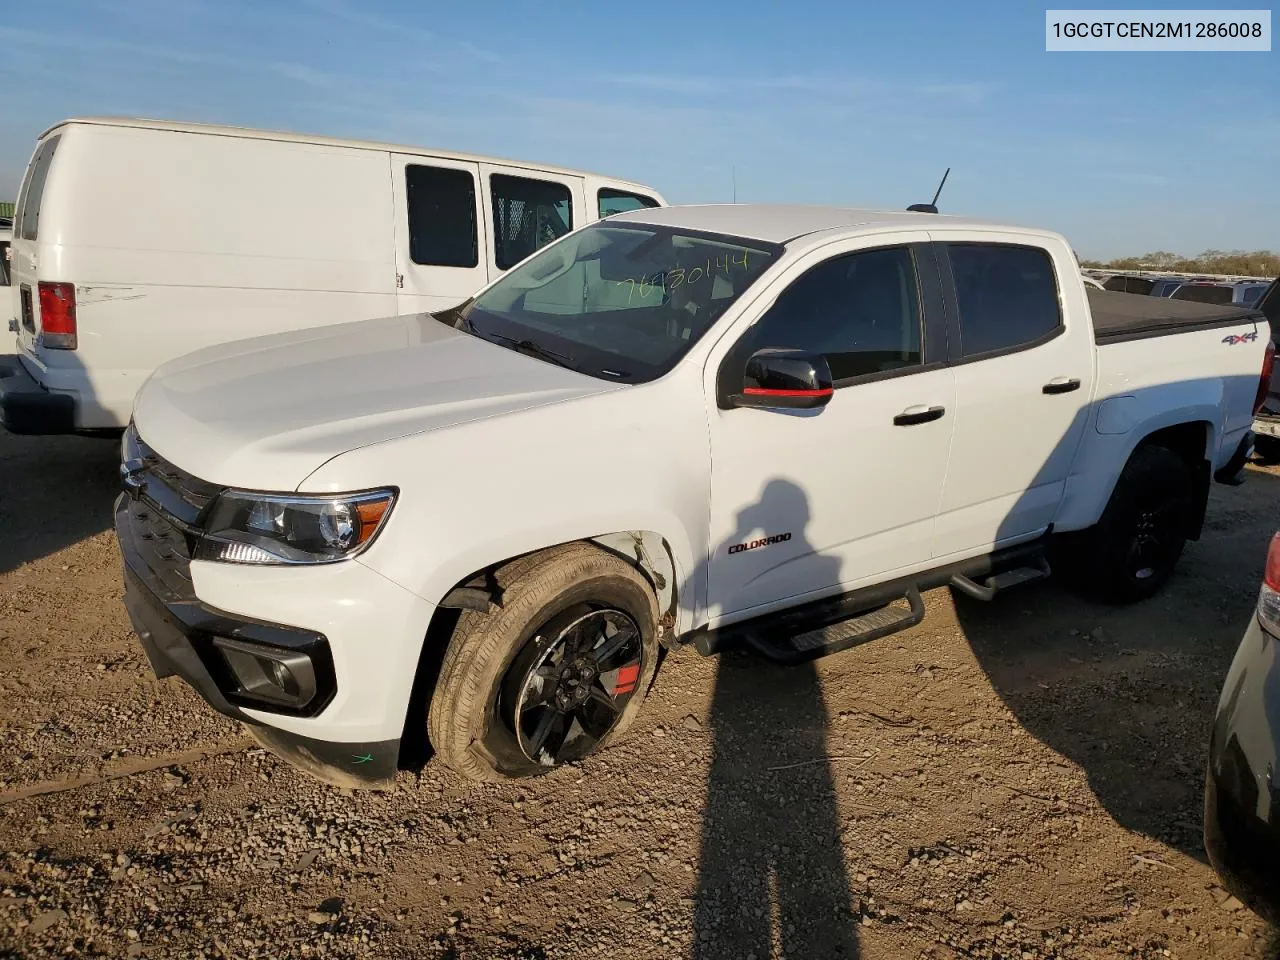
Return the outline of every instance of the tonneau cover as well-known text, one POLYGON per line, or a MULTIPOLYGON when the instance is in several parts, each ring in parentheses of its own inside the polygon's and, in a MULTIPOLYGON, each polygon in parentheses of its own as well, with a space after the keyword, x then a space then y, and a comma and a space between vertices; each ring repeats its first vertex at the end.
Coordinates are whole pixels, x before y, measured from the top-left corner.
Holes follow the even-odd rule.
POLYGON ((1119 292, 1103 291, 1088 287, 1087 291, 1093 322, 1095 341, 1099 344, 1121 342, 1163 336, 1190 330, 1232 326, 1247 322, 1267 322, 1259 310, 1119 292))

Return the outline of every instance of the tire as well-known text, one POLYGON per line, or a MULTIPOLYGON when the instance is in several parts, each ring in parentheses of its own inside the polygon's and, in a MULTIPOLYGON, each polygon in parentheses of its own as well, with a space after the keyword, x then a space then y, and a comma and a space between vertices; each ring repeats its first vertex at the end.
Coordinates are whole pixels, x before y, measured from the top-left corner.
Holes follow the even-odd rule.
POLYGON ((492 781, 540 775, 606 747, 623 735, 635 718, 656 671, 659 650, 657 601, 648 580, 626 561, 594 545, 579 543, 558 547, 514 561, 494 573, 503 596, 502 606, 485 613, 464 610, 452 635, 427 712, 428 737, 437 755, 449 767, 471 779, 492 781), (626 659, 626 665, 607 671, 608 663, 593 664, 593 654, 607 649, 612 641, 619 650, 611 656, 626 659), (564 732, 557 756, 556 738, 564 732), (545 706, 528 706, 541 698, 545 706))
POLYGON ((1194 478, 1191 468, 1180 456, 1161 446, 1138 447, 1126 464, 1098 523, 1093 528, 1068 538, 1055 555, 1070 579, 1090 594, 1113 603, 1132 603, 1151 597, 1161 589, 1172 574, 1186 542, 1194 514, 1194 478))
POLYGON ((1280 462, 1280 439, 1267 435, 1260 434, 1255 437, 1254 446, 1255 456, 1264 465, 1274 465, 1280 462))

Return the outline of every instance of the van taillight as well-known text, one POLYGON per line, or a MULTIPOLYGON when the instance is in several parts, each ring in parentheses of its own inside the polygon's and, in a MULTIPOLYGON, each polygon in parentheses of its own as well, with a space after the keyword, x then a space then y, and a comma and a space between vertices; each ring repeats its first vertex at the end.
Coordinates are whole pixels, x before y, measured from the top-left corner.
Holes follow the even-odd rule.
POLYGON ((46 348, 73 350, 77 348, 77 328, 75 288, 73 283, 40 281, 38 285, 40 312, 41 342, 46 348))
POLYGON ((1266 350, 1257 393, 1255 400, 1253 411, 1255 415, 1261 410, 1268 397, 1274 364, 1276 349, 1274 341, 1269 341, 1266 350))

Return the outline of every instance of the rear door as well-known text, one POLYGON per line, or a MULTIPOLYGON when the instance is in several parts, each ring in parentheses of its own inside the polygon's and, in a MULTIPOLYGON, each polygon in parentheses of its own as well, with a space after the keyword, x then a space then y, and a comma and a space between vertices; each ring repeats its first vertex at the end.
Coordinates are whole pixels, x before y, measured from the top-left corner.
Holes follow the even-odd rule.
POLYGON ((43 199, 61 134, 53 134, 39 142, 28 166, 19 194, 15 214, 9 264, 10 272, 12 315, 18 322, 18 342, 23 352, 34 353, 39 330, 38 263, 37 245, 40 237, 40 219, 43 199))
POLYGON ((537 250, 579 226, 594 220, 594 216, 587 215, 581 177, 553 174, 522 168, 491 164, 479 164, 486 198, 484 206, 485 226, 491 238, 488 267, 495 277, 514 266, 537 250))
POLYGON ((423 156, 391 154, 395 222, 397 304, 400 313, 429 312, 447 309, 464 301, 489 281, 478 164, 423 156))
POLYGON ((972 230, 938 235, 937 256, 948 301, 949 347, 956 379, 955 427, 935 535, 935 558, 974 552, 1042 533, 1053 521, 1063 497, 1066 479, 1084 428, 1094 380, 1094 345, 1087 304, 1073 263, 1034 243, 1020 244, 972 230))

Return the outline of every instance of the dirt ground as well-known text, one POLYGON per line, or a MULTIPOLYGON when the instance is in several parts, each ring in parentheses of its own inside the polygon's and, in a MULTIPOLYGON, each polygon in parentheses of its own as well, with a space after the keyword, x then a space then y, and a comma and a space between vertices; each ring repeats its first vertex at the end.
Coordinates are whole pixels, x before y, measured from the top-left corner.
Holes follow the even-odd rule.
POLYGON ((1051 585, 1031 585, 985 606, 933 591, 922 626, 801 668, 778 669, 736 652, 708 661, 690 650, 668 658, 631 736, 607 753, 542 779, 499 786, 469 784, 433 763, 400 774, 393 792, 352 794, 315 783, 264 753, 177 680, 154 681, 124 615, 119 562, 108 519, 116 485, 116 445, 82 438, 24 439, 0 438, 0 956, 570 958, 589 957, 816 958, 1273 957, 1273 934, 1218 887, 1201 848, 1201 792, 1208 728, 1222 679, 1254 605, 1267 539, 1279 524, 1280 472, 1255 469, 1243 488, 1216 488, 1204 540, 1188 547, 1179 575, 1161 598, 1126 610, 1091 605, 1051 585))

